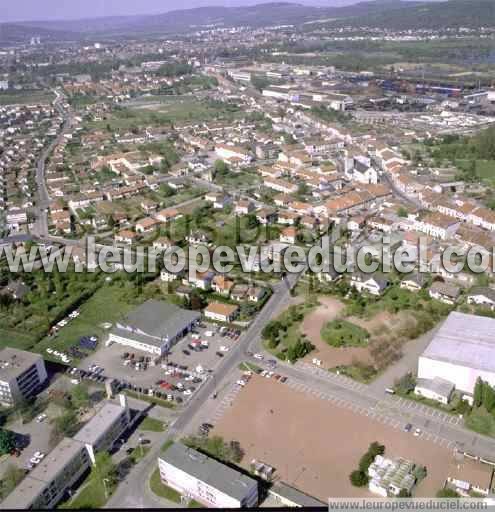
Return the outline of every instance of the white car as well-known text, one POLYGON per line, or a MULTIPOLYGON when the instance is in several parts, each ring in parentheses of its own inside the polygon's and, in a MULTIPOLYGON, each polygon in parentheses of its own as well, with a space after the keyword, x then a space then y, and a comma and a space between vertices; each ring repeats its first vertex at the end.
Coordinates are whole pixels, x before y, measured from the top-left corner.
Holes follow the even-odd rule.
POLYGON ((212 331, 205 331, 205 336, 210 337, 212 337, 214 334, 214 332, 212 331))
POLYGON ((190 375, 186 377, 185 380, 186 381, 191 381, 195 378, 191 375, 190 375))
POLYGON ((237 384, 242 387, 244 387, 246 385, 245 381, 241 380, 237 380, 236 384, 237 384))
POLYGON ((229 351, 229 348, 225 346, 221 346, 219 350, 222 352, 226 352, 229 351))
POLYGON ((52 350, 54 349, 48 348, 46 350, 47 353, 52 354, 53 354, 54 351, 52 350))
POLYGON ((38 462, 41 462, 41 460, 34 457, 32 457, 29 461, 32 465, 36 465, 40 463, 38 462))
POLYGON ((40 414, 36 419, 36 422, 40 423, 44 421, 47 417, 48 416, 44 413, 40 414))
POLYGON ((416 437, 420 436, 421 432, 421 429, 417 428, 414 432, 413 436, 414 435, 416 437))
POLYGON ((259 360, 263 360, 264 358, 265 357, 261 354, 257 353, 253 355, 254 358, 259 360))
POLYGON ((192 391, 189 389, 187 389, 183 391, 183 394, 187 396, 192 395, 192 391))
POLYGON ((36 451, 33 457, 38 458, 36 459, 42 460, 45 456, 46 455, 42 452, 37 451, 37 453, 36 451))

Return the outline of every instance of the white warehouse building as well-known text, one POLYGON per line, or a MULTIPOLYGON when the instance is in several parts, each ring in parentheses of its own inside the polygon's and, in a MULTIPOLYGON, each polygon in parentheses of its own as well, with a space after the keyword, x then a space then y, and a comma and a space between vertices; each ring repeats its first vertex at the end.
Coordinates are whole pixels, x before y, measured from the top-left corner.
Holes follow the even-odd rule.
POLYGON ((166 451, 158 460, 160 475, 162 482, 176 490, 187 498, 193 499, 210 508, 238 508, 255 507, 258 503, 258 482, 254 479, 191 448, 187 447, 180 442, 176 442, 170 447, 166 451))
POLYGON ((419 359, 418 366, 418 379, 430 379, 441 378, 454 384, 457 390, 472 395, 478 377, 487 382, 492 386, 495 386, 495 319, 452 311, 419 359))

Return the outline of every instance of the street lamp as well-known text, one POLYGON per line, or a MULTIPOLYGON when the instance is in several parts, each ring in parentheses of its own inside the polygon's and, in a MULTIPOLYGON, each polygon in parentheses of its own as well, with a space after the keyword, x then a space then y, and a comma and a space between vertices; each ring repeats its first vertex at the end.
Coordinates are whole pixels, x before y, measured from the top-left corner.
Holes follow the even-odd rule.
POLYGON ((106 478, 103 478, 102 481, 104 486, 105 498, 108 499, 108 493, 107 482, 110 480, 106 478))

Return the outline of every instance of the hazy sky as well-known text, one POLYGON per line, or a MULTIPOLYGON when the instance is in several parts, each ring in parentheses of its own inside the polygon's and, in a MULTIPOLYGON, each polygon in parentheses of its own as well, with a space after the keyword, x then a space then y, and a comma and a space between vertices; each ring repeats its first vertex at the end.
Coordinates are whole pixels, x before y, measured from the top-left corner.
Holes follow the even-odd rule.
MULTIPOLYGON (((0 22, 27 20, 46 20, 87 18, 119 15, 150 14, 161 13, 176 9, 184 9, 202 6, 217 5, 233 6, 272 2, 278 0, 0 0, 1 7, 0 12, 0 22)), ((302 3, 310 5, 345 5, 358 2, 360 0, 289 0, 298 3, 302 3)))

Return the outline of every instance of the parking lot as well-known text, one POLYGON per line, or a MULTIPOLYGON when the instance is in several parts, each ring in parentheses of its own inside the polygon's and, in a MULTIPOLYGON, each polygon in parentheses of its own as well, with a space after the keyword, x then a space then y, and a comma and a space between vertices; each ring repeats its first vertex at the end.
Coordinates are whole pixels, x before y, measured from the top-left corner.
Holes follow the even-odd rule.
MULTIPOLYGON (((236 342, 238 335, 233 333, 217 332, 216 326, 209 324, 203 324, 172 347, 168 356, 157 362, 151 354, 139 351, 126 346, 116 344, 106 347, 101 342, 101 348, 84 360, 77 368, 92 373, 91 377, 99 380, 103 383, 106 378, 112 378, 122 382, 123 386, 140 393, 149 394, 151 389, 155 396, 180 403, 192 396, 207 376, 212 374, 219 362, 236 342)), ((77 378, 82 375, 75 371, 71 376, 77 378)))

